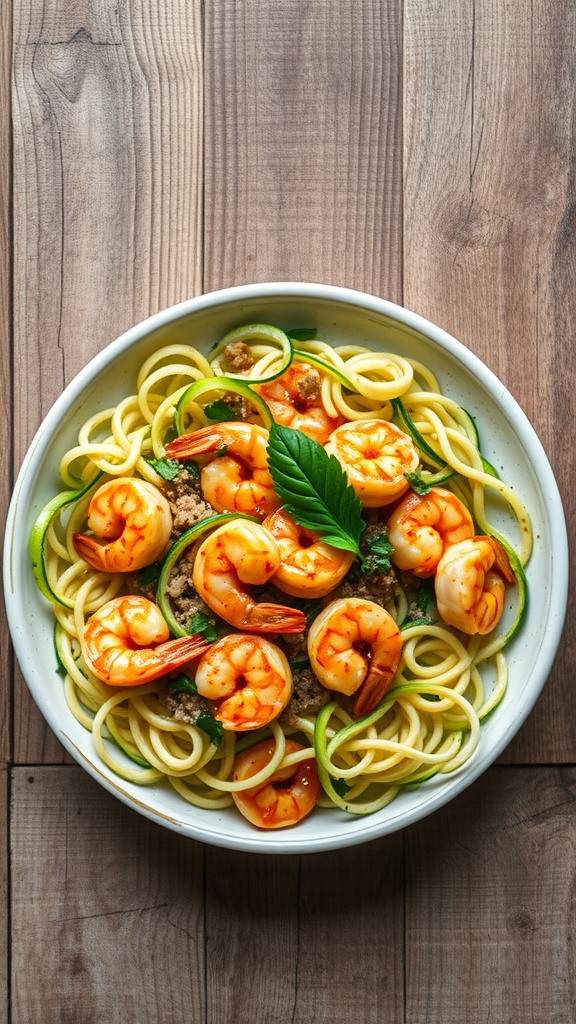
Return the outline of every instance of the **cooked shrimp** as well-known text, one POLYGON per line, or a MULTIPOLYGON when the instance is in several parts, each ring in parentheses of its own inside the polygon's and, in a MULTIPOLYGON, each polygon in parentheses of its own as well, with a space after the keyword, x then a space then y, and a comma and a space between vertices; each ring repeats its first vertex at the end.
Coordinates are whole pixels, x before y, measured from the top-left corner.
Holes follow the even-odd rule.
POLYGON ((174 439, 166 447, 166 455, 172 459, 187 459, 210 453, 216 453, 215 457, 201 469, 201 486, 204 497, 219 512, 235 512, 263 516, 279 507, 280 503, 274 491, 272 478, 268 469, 268 458, 267 454, 268 432, 264 427, 246 422, 235 421, 213 424, 174 439))
POLYGON ((386 526, 388 539, 394 549, 391 560, 400 570, 410 570, 418 577, 432 576, 444 551, 449 545, 474 536, 474 526, 472 518, 463 502, 447 489, 437 487, 431 489, 425 496, 412 492, 404 497, 388 518, 386 526))
POLYGON ((160 490, 152 484, 139 478, 119 477, 109 481, 97 489, 90 502, 87 519, 88 527, 97 537, 77 533, 73 534, 73 544, 77 554, 96 570, 107 572, 129 572, 138 570, 154 562, 166 547, 172 530, 172 514, 167 500, 160 490))
MULTIPOLYGON (((309 814, 315 807, 322 793, 316 763, 313 758, 307 758, 276 770, 269 778, 255 786, 231 793, 239 812, 253 824, 261 828, 281 828, 295 825, 309 814)), ((266 740, 237 755, 234 763, 233 776, 234 781, 243 782, 265 769, 274 754, 275 746, 273 740, 266 740)), ((284 756, 291 756, 304 749, 297 741, 287 738, 284 756)))
POLYGON ((306 620, 304 613, 296 609, 273 603, 257 603, 248 588, 252 585, 263 585, 274 575, 281 563, 280 549, 272 536, 261 524, 239 519, 225 524, 214 531, 201 543, 196 554, 193 571, 193 584, 197 592, 214 612, 231 625, 242 630, 283 633, 303 632, 306 620))
POLYGON ((400 632, 392 616, 382 607, 369 600, 357 598, 343 598, 332 601, 316 618, 309 629, 307 644, 311 666, 318 679, 326 688, 347 695, 357 694, 353 713, 358 716, 366 714, 375 708, 390 687, 399 664, 402 647, 400 632))
POLYGON ((315 368, 305 363, 293 363, 281 376, 269 382, 254 386, 256 390, 266 402, 276 423, 297 429, 307 436, 324 445, 335 428, 345 421, 341 416, 333 417, 329 416, 321 400, 321 376, 315 368))
POLYGON ((321 540, 318 534, 299 526, 284 509, 279 509, 264 520, 263 525, 272 535, 276 541, 280 550, 282 561, 271 580, 276 587, 289 595, 307 598, 316 598, 325 596, 333 590, 342 579, 352 564, 354 557, 352 553, 332 547, 321 540))
POLYGON ((410 437, 388 421, 373 419, 345 423, 334 430, 325 446, 326 453, 335 455, 346 472, 350 482, 365 507, 380 507, 389 504, 405 493, 409 486, 405 474, 415 472, 419 463, 418 453, 410 437))
POLYGON ((277 646, 264 637, 240 633, 227 635, 212 645, 199 662, 195 676, 195 683, 200 695, 216 702, 215 718, 228 730, 243 731, 261 728, 277 717, 287 704, 292 692, 292 677, 287 658, 277 646))
POLYGON ((505 583, 514 583, 515 579, 507 554, 499 543, 490 537, 477 536, 449 546, 440 560, 435 577, 435 593, 438 612, 445 623, 456 628, 469 635, 477 634, 486 635, 497 625, 503 611, 505 596, 505 583))
POLYGON ((178 668, 204 652, 209 645, 202 635, 193 635, 169 640, 169 629, 158 607, 152 601, 140 596, 128 595, 114 598, 97 610, 86 623, 82 638, 82 652, 87 666, 99 679, 112 686, 137 686, 154 680, 178 668))

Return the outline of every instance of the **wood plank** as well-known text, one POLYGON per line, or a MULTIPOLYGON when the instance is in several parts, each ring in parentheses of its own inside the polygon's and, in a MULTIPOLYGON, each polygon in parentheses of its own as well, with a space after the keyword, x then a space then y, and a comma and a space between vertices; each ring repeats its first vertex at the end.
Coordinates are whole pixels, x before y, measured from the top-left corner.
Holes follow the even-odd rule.
POLYGON ((496 767, 445 809, 408 831, 409 869, 406 894, 406 1019, 413 1024, 459 1024, 463 1021, 518 1022, 525 1024, 566 1024, 574 1020, 574 980, 576 965, 573 940, 573 878, 576 867, 574 813, 576 774, 573 768, 552 769, 496 767))
POLYGON ((211 851, 207 859, 207 995, 209 1020, 223 1024, 248 1024, 256 1019, 264 1021, 289 1020, 297 1024, 348 1024, 349 1020, 374 1024, 384 1018, 392 1024, 404 1022, 402 957, 389 952, 403 949, 403 841, 400 835, 359 848, 301 857, 283 856, 271 857, 233 856, 227 851, 211 851), (258 978, 246 970, 247 958, 258 966, 258 978))
MULTIPOLYGON (((0 0, 0 137, 3 143, 0 147, 0 380, 1 384, 0 419, 0 436, 5 439, 10 437, 12 420, 11 335, 12 331, 11 288, 12 247, 11 240, 11 176, 10 153, 10 80, 11 24, 12 4, 7 0, 0 0)), ((4 684, 0 688, 0 767, 10 759, 11 685, 12 662, 4 604, 0 600, 0 678, 4 684)), ((12 484, 13 468, 11 454, 3 458, 0 473, 0 548, 4 543, 4 528, 12 484)))
POLYGON ((293 0, 281 4, 255 4, 245 0, 205 0, 206 109, 205 216, 205 290, 252 281, 275 280, 308 280, 358 287, 398 301, 401 294, 401 97, 400 93, 401 7, 367 0, 360 14, 345 0, 318 0, 314 4, 293 0))
POLYGON ((12 1008, 14 1024, 139 1024, 150 1019, 162 1024, 185 1024, 204 1019, 204 939, 203 846, 149 822, 108 794, 78 767, 15 768, 12 792, 12 1008), (31 985, 31 964, 35 981, 31 985))
MULTIPOLYGON (((201 240, 202 74, 200 0, 174 0, 164 5, 101 3, 62 4, 48 0, 18 4, 15 13, 13 61, 14 186, 14 303, 15 457, 18 464, 43 415, 76 372, 114 337, 154 311, 197 293, 201 287, 201 240)), ((63 750, 48 733, 18 675, 15 724, 16 759, 21 762, 60 761, 63 750)))
MULTIPOLYGON (((525 0, 502 4, 489 0, 447 5, 438 0, 425 4, 410 0, 405 3, 405 117, 404 136, 405 304, 440 324, 475 351, 507 385, 532 420, 551 458, 568 510, 576 499, 571 445, 564 443, 576 415, 576 398, 572 384, 575 363, 573 281, 574 254, 573 205, 575 154, 574 105, 566 100, 575 87, 576 10, 572 4, 534 5, 525 0)), ((576 633, 570 623, 548 686, 533 715, 506 756, 516 761, 574 761, 576 754, 576 723, 573 716, 564 714, 576 648, 576 633)), ((569 523, 573 543, 575 523, 569 523)))

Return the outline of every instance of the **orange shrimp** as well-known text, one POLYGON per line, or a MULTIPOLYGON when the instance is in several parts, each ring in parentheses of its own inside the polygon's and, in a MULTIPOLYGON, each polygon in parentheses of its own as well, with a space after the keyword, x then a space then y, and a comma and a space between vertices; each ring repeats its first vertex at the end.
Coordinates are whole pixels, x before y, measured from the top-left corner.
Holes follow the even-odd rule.
POLYGON ((515 583, 515 577, 508 556, 502 546, 491 537, 478 536, 449 545, 438 564, 434 582, 438 612, 445 623, 469 635, 485 635, 493 630, 501 618, 505 599, 505 583, 515 583))
POLYGON ((276 423, 297 429, 307 436, 324 445, 332 431, 345 420, 342 416, 333 417, 329 416, 321 400, 321 376, 317 369, 306 363, 293 363, 282 375, 269 382, 253 386, 266 402, 276 423))
POLYGON ((286 657, 280 649, 268 639, 256 635, 238 633, 225 636, 211 646, 201 659, 196 669, 195 682, 199 694, 217 703, 214 718, 220 721, 225 729, 239 732, 263 727, 279 715, 289 701, 292 691, 292 674, 286 657))
POLYGON ((167 445, 165 450, 168 458, 180 460, 218 452, 201 470, 201 486, 204 497, 217 512, 236 512, 258 516, 263 516, 277 509, 281 504, 274 491, 272 478, 268 469, 268 432, 264 427, 246 422, 234 421, 214 424, 176 438, 167 445))
POLYGON ((390 687, 399 664, 402 648, 400 632, 392 616, 382 607, 369 600, 357 598, 341 598, 333 601, 316 617, 310 628, 307 640, 308 652, 312 669, 323 686, 346 695, 357 694, 354 706, 354 715, 359 716, 367 714, 375 708, 390 687))
POLYGON ((365 507, 380 507, 390 504, 407 491, 409 484, 405 474, 416 471, 419 463, 418 453, 411 438, 392 423, 384 420, 372 419, 345 423, 334 430, 325 446, 326 453, 335 455, 347 474, 350 482, 365 507))
POLYGON ((302 611, 278 604, 265 602, 257 603, 248 589, 251 585, 262 585, 269 581, 281 565, 281 554, 276 542, 268 530, 258 523, 240 519, 225 524, 214 531, 201 543, 196 554, 193 571, 193 585, 197 592, 214 612, 235 628, 259 633, 266 632, 286 633, 303 632, 307 619, 302 611))
POLYGON ((318 534, 299 526, 285 510, 281 508, 266 518, 262 524, 273 536, 279 547, 282 561, 271 580, 277 588, 292 596, 308 598, 316 598, 325 596, 335 588, 345 575, 354 560, 354 554, 335 548, 321 540, 318 534))
POLYGON ((109 685, 125 687, 142 685, 177 669, 206 650, 209 645, 202 635, 193 635, 169 640, 169 629, 157 605, 145 598, 133 594, 114 598, 99 608, 88 620, 84 628, 82 638, 82 651, 87 667, 100 679, 109 685))
MULTIPOLYGON (((255 786, 231 792, 233 799, 240 813, 257 827, 269 829, 293 826, 305 818, 315 807, 322 794, 316 763, 312 757, 279 768, 269 777, 255 786)), ((274 740, 266 740, 237 755, 234 763, 233 778, 234 782, 245 782, 265 768, 272 758, 275 749, 274 740)), ((297 741, 288 738, 286 742, 285 755, 290 756, 304 749, 297 741)))
POLYGON ((474 536, 474 524, 471 516, 463 502, 447 489, 436 487, 423 496, 413 492, 404 497, 388 518, 386 526, 387 536, 394 549, 391 560, 400 570, 410 570, 417 576, 422 578, 432 576, 443 553, 449 545, 474 536))
POLYGON ((161 554, 169 541, 173 522, 169 503, 160 490, 152 484, 139 478, 121 477, 110 480, 97 489, 90 502, 87 519, 89 528, 103 541, 81 533, 73 534, 73 543, 77 554, 96 570, 107 572, 133 572, 153 563, 161 554))

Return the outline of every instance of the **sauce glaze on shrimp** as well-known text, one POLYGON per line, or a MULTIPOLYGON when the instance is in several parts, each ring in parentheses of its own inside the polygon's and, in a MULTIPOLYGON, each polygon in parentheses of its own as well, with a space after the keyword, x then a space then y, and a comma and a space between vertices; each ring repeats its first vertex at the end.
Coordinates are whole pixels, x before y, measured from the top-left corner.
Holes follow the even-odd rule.
POLYGON ((88 527, 98 536, 94 537, 79 533, 73 534, 73 543, 77 554, 96 570, 107 572, 129 572, 136 571, 154 562, 165 549, 172 531, 172 515, 168 501, 161 491, 150 482, 137 478, 128 477, 111 479, 98 488, 90 501, 87 519, 88 527))
POLYGON ((225 636, 211 646, 201 659, 196 669, 195 682, 199 694, 215 702, 214 717, 222 723, 224 729, 241 732, 261 728, 278 716, 287 704, 292 692, 292 676, 286 655, 273 643, 262 636, 236 633, 225 636))
POLYGON ((335 456, 341 464, 364 507, 382 507, 393 502, 408 490, 409 484, 405 474, 415 472, 419 464, 419 456, 412 439, 395 425, 385 420, 371 419, 345 423, 333 431, 325 447, 326 452, 335 456))

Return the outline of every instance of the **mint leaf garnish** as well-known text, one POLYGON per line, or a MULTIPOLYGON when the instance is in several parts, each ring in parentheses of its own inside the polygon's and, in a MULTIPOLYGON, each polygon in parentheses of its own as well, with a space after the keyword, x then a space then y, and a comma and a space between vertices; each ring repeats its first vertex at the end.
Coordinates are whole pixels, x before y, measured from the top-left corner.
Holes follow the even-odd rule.
POLYGON ((319 534, 325 542, 337 548, 350 551, 361 558, 359 543, 366 525, 362 517, 362 506, 344 471, 335 456, 327 454, 323 446, 295 429, 274 424, 270 428, 268 448, 268 463, 275 490, 287 511, 299 525, 319 534))

